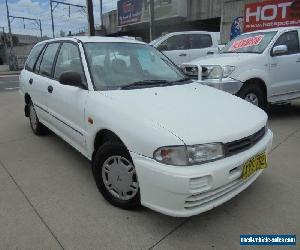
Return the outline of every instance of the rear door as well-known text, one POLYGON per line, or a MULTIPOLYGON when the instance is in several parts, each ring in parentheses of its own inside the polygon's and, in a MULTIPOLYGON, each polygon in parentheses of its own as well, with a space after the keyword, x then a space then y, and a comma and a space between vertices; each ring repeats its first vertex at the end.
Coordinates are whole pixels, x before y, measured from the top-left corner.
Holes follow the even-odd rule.
POLYGON ((55 132, 61 133, 70 144, 77 148, 83 150, 85 145, 86 131, 86 126, 84 110, 88 94, 88 90, 77 87, 64 85, 60 84, 59 79, 61 74, 68 71, 71 71, 80 73, 82 79, 86 84, 86 79, 83 68, 82 61, 78 44, 74 42, 68 41, 63 43, 58 54, 53 73, 53 78, 47 87, 52 89, 52 93, 49 93, 48 102, 48 108, 51 115, 51 124, 57 131, 55 132))
POLYGON ((287 53, 282 55, 278 55, 270 56, 270 75, 271 91, 271 95, 275 96, 290 93, 294 93, 300 90, 300 56, 299 35, 297 30, 293 30, 284 33, 278 38, 273 47, 280 45, 286 45, 288 49, 287 53))
POLYGON ((185 34, 181 34, 177 35, 174 35, 168 38, 160 44, 166 48, 166 50, 162 52, 175 63, 175 64, 180 65, 185 62, 189 62, 190 60, 189 54, 188 50, 189 50, 188 36, 185 34))
MULTIPOLYGON (((40 85, 38 82, 36 74, 34 72, 35 66, 37 62, 42 56, 44 50, 43 50, 46 44, 41 44, 36 46, 35 46, 30 53, 26 62, 24 71, 22 71, 22 76, 21 89, 22 87, 24 93, 28 93, 30 96, 33 103, 38 105, 41 106, 45 106, 45 99, 42 99, 40 95, 40 85)), ((38 113, 39 117, 41 116, 38 113)), ((39 111, 38 109, 37 112, 39 111)))
POLYGON ((53 68, 53 63, 60 45, 59 41, 54 43, 49 43, 40 56, 34 68, 33 76, 32 78, 33 100, 35 107, 37 113, 39 118, 42 122, 44 121, 49 122, 48 103, 49 92, 48 91, 48 86, 51 81, 52 72, 53 68))
POLYGON ((212 38, 210 34, 190 34, 189 37, 190 50, 188 52, 190 60, 193 60, 198 58, 201 57, 207 56, 207 55, 216 53, 218 50, 217 48, 213 48, 213 42, 212 38))

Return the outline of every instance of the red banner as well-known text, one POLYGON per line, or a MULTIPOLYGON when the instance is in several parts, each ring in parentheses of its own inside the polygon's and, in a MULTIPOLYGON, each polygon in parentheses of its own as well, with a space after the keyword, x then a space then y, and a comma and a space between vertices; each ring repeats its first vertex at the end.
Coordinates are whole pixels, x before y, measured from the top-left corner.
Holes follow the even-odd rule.
POLYGON ((272 1, 266 1, 250 4, 245 5, 244 25, 244 32, 274 28, 279 27, 300 26, 300 0, 274 0, 272 1))

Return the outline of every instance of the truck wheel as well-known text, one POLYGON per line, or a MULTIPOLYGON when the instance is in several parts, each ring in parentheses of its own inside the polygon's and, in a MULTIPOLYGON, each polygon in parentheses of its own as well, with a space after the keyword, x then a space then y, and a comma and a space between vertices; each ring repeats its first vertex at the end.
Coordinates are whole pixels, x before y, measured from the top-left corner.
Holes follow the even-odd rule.
POLYGON ((253 84, 249 84, 242 87, 242 88, 237 94, 240 98, 244 99, 249 102, 265 110, 267 108, 267 104, 266 97, 263 91, 259 86, 253 84))
POLYGON ((95 181, 99 190, 107 201, 113 205, 121 208, 130 210, 138 208, 141 206, 140 199, 139 185, 136 171, 129 153, 125 146, 119 142, 106 142, 100 147, 96 153, 92 163, 92 168, 95 181))
POLYGON ((34 107, 33 103, 30 101, 28 105, 29 115, 29 119, 31 128, 34 134, 39 135, 44 135, 48 132, 47 127, 46 127, 41 123, 40 123, 34 107))

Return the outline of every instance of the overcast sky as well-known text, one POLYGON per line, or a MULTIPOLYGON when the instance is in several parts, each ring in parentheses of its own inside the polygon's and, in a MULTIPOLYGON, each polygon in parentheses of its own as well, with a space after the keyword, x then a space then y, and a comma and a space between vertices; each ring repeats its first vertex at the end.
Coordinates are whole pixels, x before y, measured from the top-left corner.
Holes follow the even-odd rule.
MULTIPOLYGON (((9 11, 11 16, 21 16, 41 19, 42 25, 43 33, 49 36, 52 36, 51 26, 50 5, 49 0, 8 0, 9 11)), ((54 12, 55 31, 57 34, 61 30, 68 32, 68 31, 77 32, 86 28, 87 26, 87 18, 80 8, 71 7, 71 15, 69 18, 69 8, 66 6, 58 5, 54 12)), ((39 35, 38 26, 31 21, 25 21, 25 30, 24 27, 24 21, 15 19, 12 23, 12 32, 17 33, 35 35, 39 35)), ((8 32, 8 24, 6 16, 6 11, 5 0, 0 0, 0 26, 5 27, 5 31, 8 32)), ((100 0, 93 0, 94 4, 94 17, 96 26, 100 24, 100 0)), ((116 8, 117 4, 117 0, 103 0, 103 11, 104 13, 116 8)), ((86 0, 59 0, 59 1, 82 5, 86 5, 86 0)))

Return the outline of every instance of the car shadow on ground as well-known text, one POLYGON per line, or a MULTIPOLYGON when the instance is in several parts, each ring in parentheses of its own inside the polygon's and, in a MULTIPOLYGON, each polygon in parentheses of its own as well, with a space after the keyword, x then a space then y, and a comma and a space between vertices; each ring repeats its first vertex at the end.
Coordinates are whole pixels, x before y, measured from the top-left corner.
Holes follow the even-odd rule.
POLYGON ((267 113, 268 113, 270 119, 273 120, 281 119, 300 118, 300 102, 293 102, 292 104, 288 105, 271 105, 267 113))

